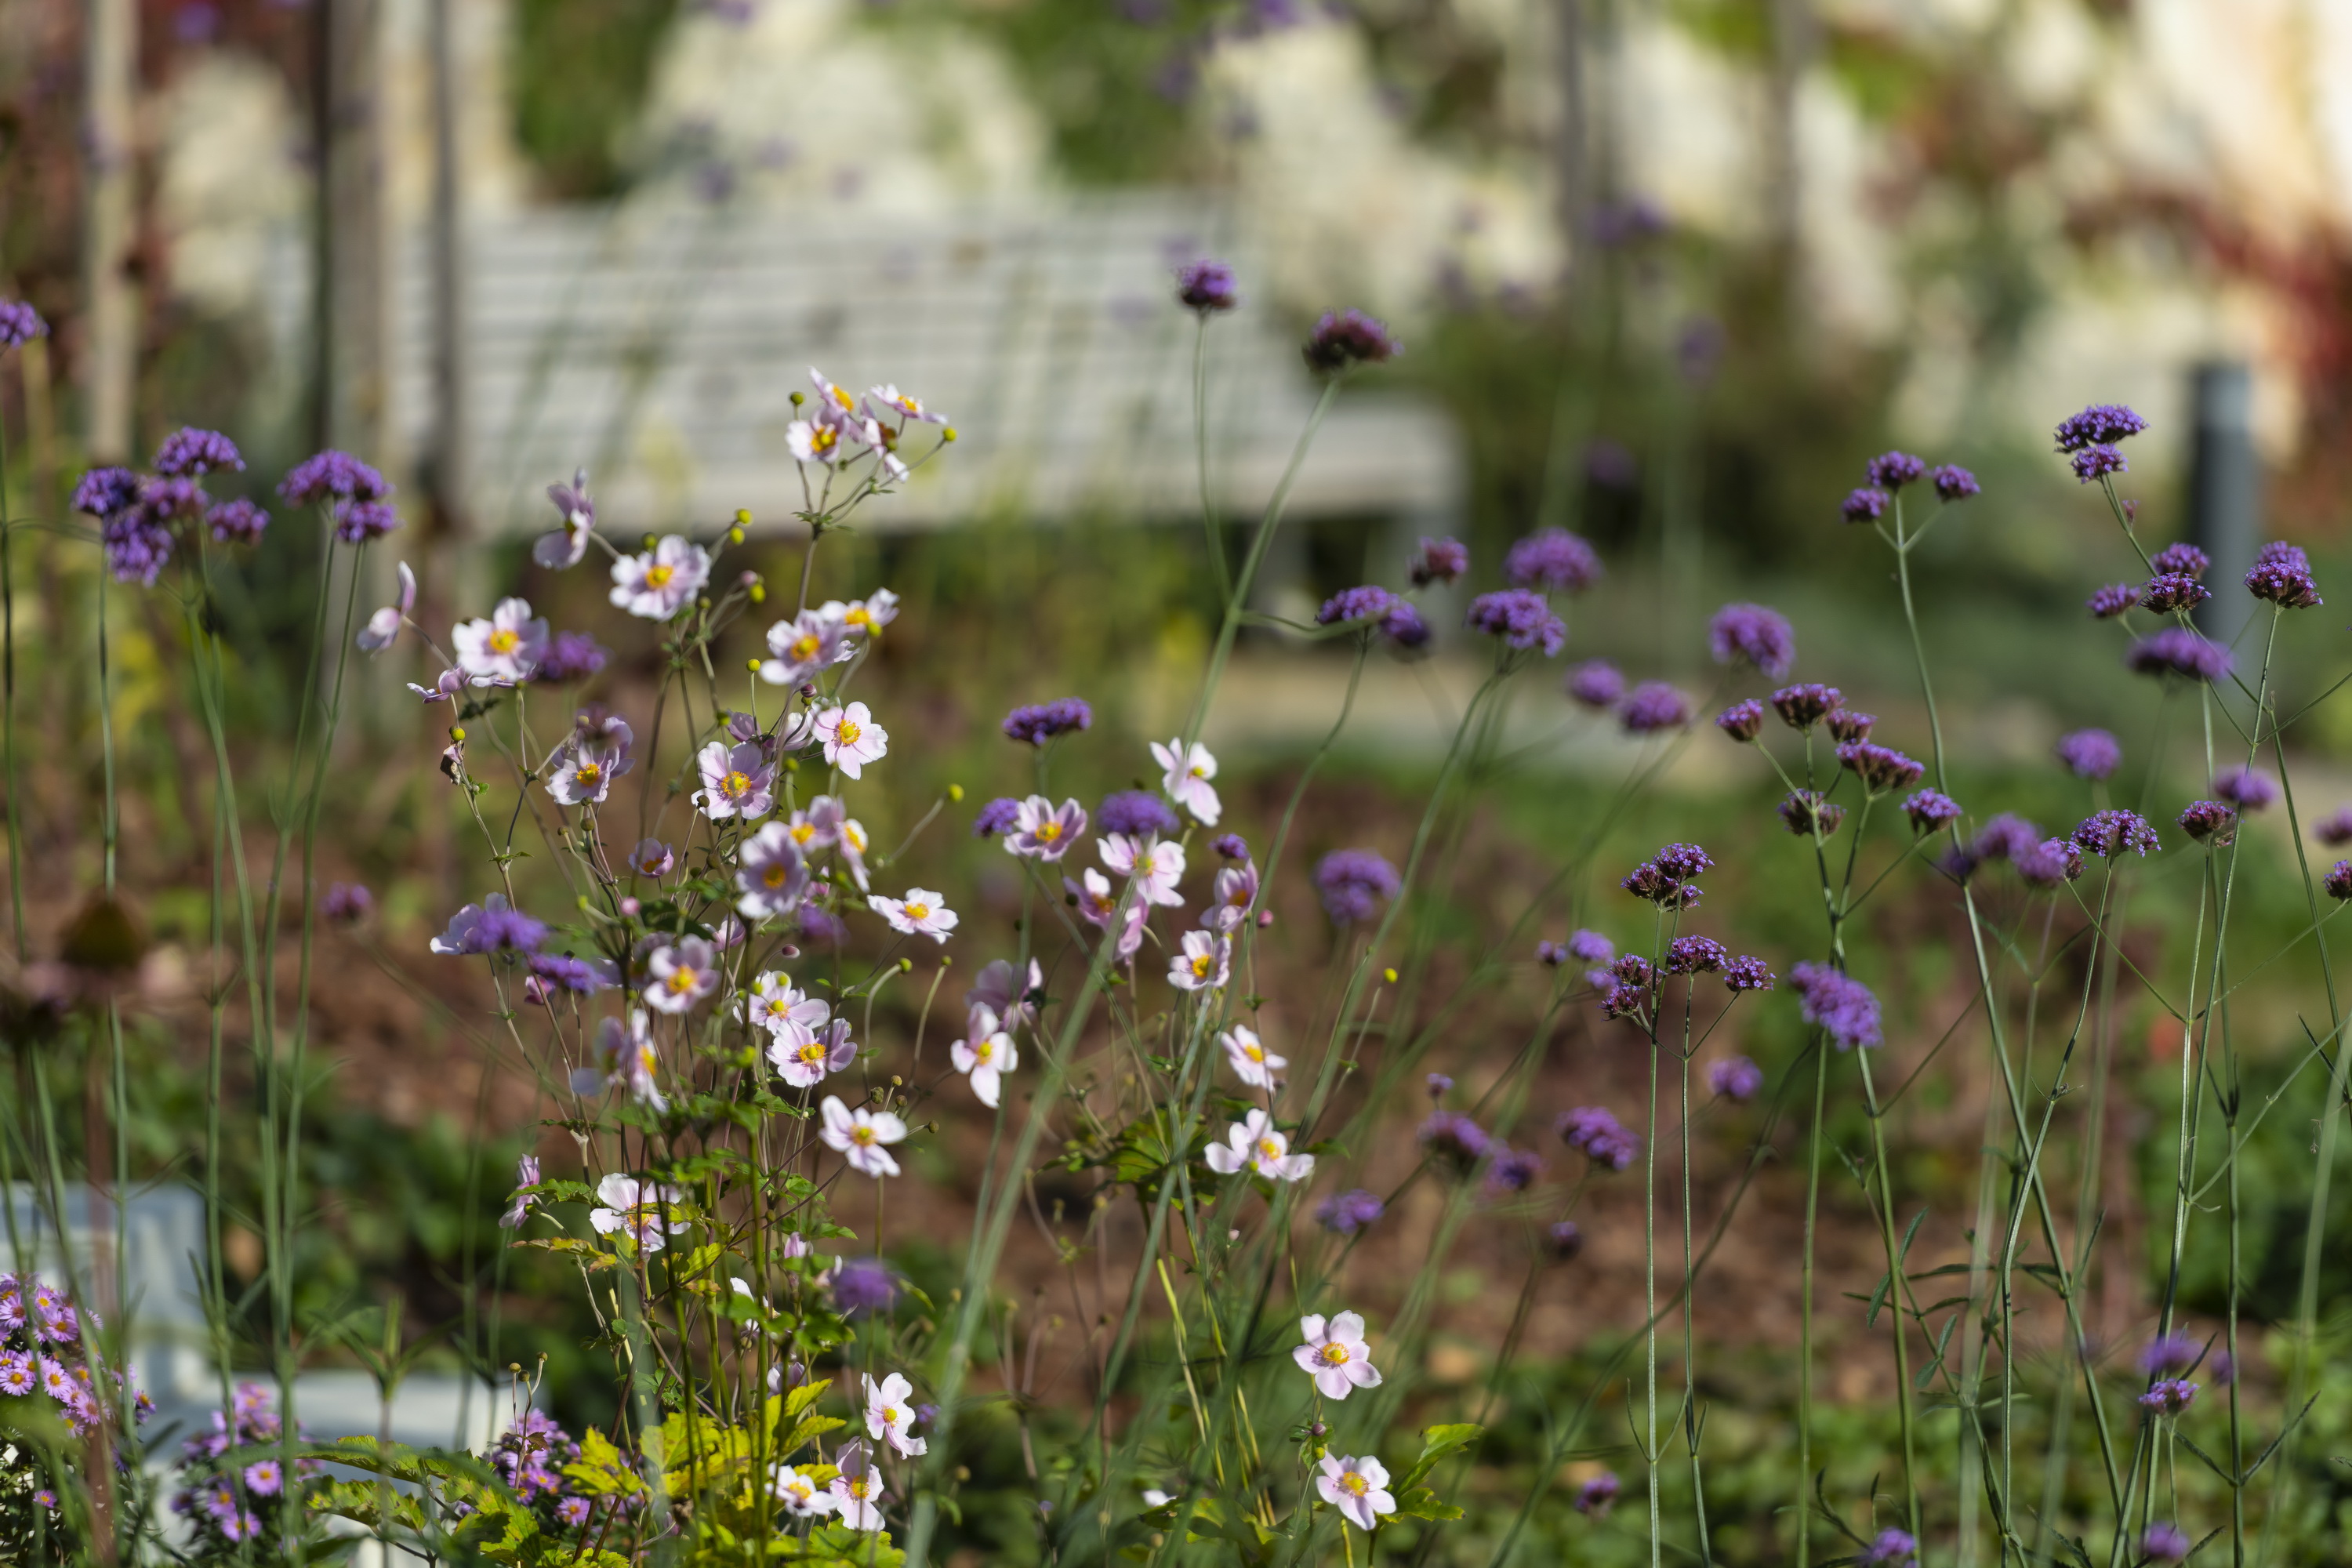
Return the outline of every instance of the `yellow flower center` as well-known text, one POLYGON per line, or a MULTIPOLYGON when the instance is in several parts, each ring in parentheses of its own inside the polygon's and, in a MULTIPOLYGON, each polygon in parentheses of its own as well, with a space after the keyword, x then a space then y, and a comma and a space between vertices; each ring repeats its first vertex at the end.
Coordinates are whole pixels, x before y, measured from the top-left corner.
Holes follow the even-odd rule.
POLYGON ((1048 819, 1036 829, 1034 837, 1044 843, 1052 843, 1057 841, 1063 830, 1059 821, 1048 819))
POLYGON ((1191 962, 1191 969, 1195 977, 1204 979, 1211 973, 1213 966, 1213 960, 1210 954, 1203 953, 1194 957, 1191 962))
POLYGON ((1349 1359, 1349 1353, 1344 1345, 1335 1342, 1324 1345, 1318 1352, 1318 1358, 1328 1364, 1335 1366, 1346 1363, 1349 1359))
POLYGON ((787 864, 780 860, 772 864, 766 868, 763 879, 767 886, 772 889, 781 888, 787 880, 789 870, 787 864))
POLYGON ((699 972, 688 965, 680 964, 672 971, 666 983, 669 990, 676 994, 684 994, 695 989, 700 979, 699 972))
POLYGON ((646 570, 644 581, 648 588, 658 589, 666 586, 675 574, 676 569, 672 564, 658 563, 650 566, 646 570))
POLYGON ((730 797, 741 797, 751 793, 751 779, 742 771, 730 771, 721 783, 721 792, 730 797))
POLYGON ((1339 1480, 1341 1487, 1352 1495, 1360 1497, 1364 1496, 1369 1490, 1369 1483, 1364 1477, 1357 1473, 1350 1471, 1343 1474, 1339 1480))
POLYGON ((790 657, 797 662, 805 662, 814 658, 821 645, 821 640, 814 633, 801 637, 790 645, 790 657))
POLYGON ((575 777, 582 785, 593 787, 603 776, 603 770, 597 763, 583 761, 575 769, 575 777))
POLYGON ((856 744, 862 733, 862 728, 853 721, 844 717, 837 724, 836 736, 838 744, 845 747, 856 744))
POLYGON ((1195 763, 1189 770, 1190 776, 1196 778, 1205 778, 1207 774, 1203 764, 1195 763))
POLYGON ((1261 1047, 1255 1044, 1244 1044, 1242 1052, 1253 1062, 1263 1063, 1265 1059, 1265 1053, 1261 1047))
POLYGON ((992 1039, 983 1037, 976 1042, 972 1047, 974 1055, 978 1061, 985 1063, 992 1058, 992 1039))
POLYGON ((920 921, 928 917, 931 912, 930 906, 922 901, 909 901, 905 906, 905 911, 910 920, 920 921))
POLYGON ((815 830, 814 824, 803 822, 791 825, 787 831, 797 844, 806 845, 813 839, 815 830))
POLYGON ((854 400, 845 390, 838 385, 828 384, 826 390, 826 396, 845 412, 854 406, 854 400))
POLYGON ((863 1147, 872 1146, 876 1141, 876 1131, 870 1125, 860 1123, 854 1127, 850 1135, 853 1142, 863 1147))
POLYGON ((867 1478, 860 1477, 847 1481, 847 1489, 854 1498, 863 1500, 867 1495, 872 1484, 867 1478))
POLYGON ((488 640, 490 650, 500 655, 512 653, 520 645, 520 634, 509 628, 501 627, 494 630, 488 640))
POLYGON ((898 1407, 886 1405, 883 1411, 883 1418, 886 1426, 897 1426, 907 1420, 907 1412, 898 1407))
POLYGON ((1285 1150, 1283 1142, 1276 1139, 1269 1137, 1259 1140, 1257 1146, 1261 1158, 1267 1160, 1275 1160, 1283 1157, 1285 1150))
POLYGON ((812 1041, 802 1045, 797 1051, 797 1059, 806 1065, 815 1065, 821 1063, 824 1058, 824 1048, 815 1042, 812 1041))

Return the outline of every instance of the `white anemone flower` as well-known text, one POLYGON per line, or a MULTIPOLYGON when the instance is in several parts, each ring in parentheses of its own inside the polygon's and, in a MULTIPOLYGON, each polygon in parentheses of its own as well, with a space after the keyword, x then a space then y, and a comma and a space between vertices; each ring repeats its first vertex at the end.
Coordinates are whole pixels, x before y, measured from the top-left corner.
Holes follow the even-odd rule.
POLYGON ((558 531, 542 536, 534 543, 532 554, 537 564, 551 570, 565 570, 583 560, 595 521, 593 503, 588 493, 588 477, 585 468, 579 468, 570 485, 559 483, 548 486, 547 494, 562 516, 558 531))
POLYGON ((1017 1068, 1018 1050, 1012 1035, 1000 1027, 998 1016, 985 1007, 975 1009, 970 1016, 965 1037, 952 1042, 950 1055, 955 1069, 969 1076, 978 1100, 992 1110, 999 1108, 1003 1075, 1017 1068))
MULTIPOLYGON (((1064 879, 1065 889, 1076 901, 1081 916, 1099 929, 1108 930, 1113 919, 1119 915, 1120 895, 1100 871, 1089 867, 1083 871, 1083 882, 1064 879)), ((1129 901, 1117 950, 1117 959, 1123 963, 1132 959, 1139 949, 1145 922, 1150 908, 1149 900, 1139 897, 1129 901)))
POLYGON ((619 558, 612 566, 613 587, 609 601, 635 616, 667 622, 697 595, 709 581, 709 552, 677 534, 664 536, 651 552, 619 558))
POLYGON ((1271 1054, 1265 1050, 1257 1034, 1247 1026, 1238 1026, 1218 1037, 1237 1078, 1246 1086, 1271 1089, 1274 1080, 1273 1074, 1287 1065, 1287 1058, 1271 1054))
POLYGON ((865 1441, 853 1441, 843 1446, 835 1458, 839 1472, 829 1485, 829 1492, 839 1507, 844 1523, 855 1531, 876 1531, 884 1529, 884 1517, 878 1504, 886 1495, 878 1468, 870 1460, 865 1441))
POLYGON ((550 637, 546 618, 533 616, 528 601, 512 597, 500 601, 488 618, 465 622, 455 626, 450 633, 458 665, 476 685, 518 685, 530 680, 546 654, 550 637))
POLYGON ((908 1131, 901 1119, 889 1111, 870 1111, 865 1109, 849 1110, 837 1096, 828 1096, 819 1106, 824 1121, 819 1135, 828 1146, 844 1154, 851 1167, 871 1177, 899 1174, 899 1168, 886 1146, 904 1141, 908 1131))
POLYGON ((604 1177, 597 1189, 599 1206, 592 1210, 589 1222, 600 1235, 625 1235, 646 1253, 659 1252, 666 1247, 666 1237, 687 1230, 687 1221, 670 1216, 684 1198, 680 1189, 615 1173, 604 1177))
POLYGON ((634 761, 619 747, 573 735, 560 744, 549 760, 544 782, 549 794, 559 805, 571 805, 604 803, 614 780, 631 770, 634 761))
POLYGON ((395 604, 380 607, 373 612, 367 623, 355 637, 355 643, 362 651, 377 652, 390 646, 413 610, 416 595, 415 577, 405 561, 396 563, 396 573, 399 587, 395 604))
POLYGON ((1212 1169, 1221 1174, 1233 1174, 1245 1167, 1265 1179, 1297 1183, 1311 1176, 1316 1162, 1312 1154, 1289 1154, 1286 1135, 1275 1128, 1265 1111, 1253 1107, 1241 1121, 1229 1125, 1225 1142, 1209 1145, 1203 1157, 1212 1169))
POLYGON ((831 1014, 830 1003, 800 991, 784 973, 772 971, 758 975, 749 991, 745 1010, 747 1023, 766 1030, 778 1041, 797 1044, 814 1037, 815 1031, 826 1023, 831 1014))
POLYGON ((788 1513, 793 1517, 809 1518, 834 1513, 839 1506, 838 1499, 793 1467, 779 1465, 772 1468, 770 1485, 771 1495, 783 1504, 788 1513))
POLYGON ((1349 1522, 1367 1531, 1374 1530, 1381 1517, 1397 1512, 1395 1498, 1386 1489, 1391 1477, 1383 1465, 1374 1457, 1338 1457, 1327 1455, 1320 1462, 1320 1472, 1316 1482, 1320 1496, 1349 1522))
POLYGON ((855 654, 842 624, 814 611, 803 611, 794 619, 776 622, 767 632, 766 642, 772 657, 761 663, 759 673, 763 680, 775 685, 796 686, 855 654))
POLYGON ((1017 806, 1014 830, 1003 838, 1008 853, 1050 862, 1060 860, 1086 833, 1088 819, 1086 812, 1076 799, 1066 800, 1057 809, 1045 795, 1032 795, 1017 806))
POLYGON ((1181 951, 1170 958, 1169 982, 1180 990, 1193 991, 1222 988, 1229 982, 1231 968, 1231 942, 1226 937, 1202 931, 1187 931, 1181 939, 1181 951))
POLYGON ((892 1372, 878 1385, 868 1373, 863 1379, 866 1400, 866 1422, 869 1437, 884 1441, 904 1457, 920 1456, 927 1451, 927 1441, 913 1435, 914 1412, 911 1405, 912 1386, 903 1374, 892 1372))
POLYGON ((874 721, 869 708, 861 701, 821 710, 814 719, 816 737, 823 742, 824 760, 852 780, 861 778, 863 765, 881 759, 887 752, 888 733, 874 721))
POLYGON ((895 384, 885 384, 870 387, 866 395, 868 406, 877 417, 894 416, 906 420, 945 425, 946 416, 929 408, 913 395, 901 393, 895 384))
POLYGON ((730 746, 723 740, 709 742, 697 755, 697 764, 704 787, 692 795, 693 804, 713 821, 740 816, 748 821, 766 815, 772 806, 775 770, 758 743, 747 742, 730 746))
POLYGON ((898 617, 898 596, 888 589, 878 589, 866 599, 853 601, 825 601, 814 614, 840 626, 849 635, 868 637, 879 637, 881 630, 898 617))
POLYGON ((961 918, 945 905, 943 894, 916 887, 909 889, 903 900, 871 894, 866 900, 871 908, 882 915, 893 929, 906 934, 928 935, 942 945, 961 918))
POLYGON ((665 944, 655 949, 647 961, 651 980, 643 992, 646 1004, 656 1011, 673 1015, 686 1014, 714 993, 721 978, 712 943, 699 937, 687 937, 674 944, 665 944))
POLYGON ((740 864, 736 879, 740 895, 735 907, 746 920, 754 921, 784 915, 799 903, 810 881, 809 868, 785 824, 771 821, 740 846, 740 864))
POLYGON ((1345 1400, 1354 1389, 1378 1386, 1382 1379, 1371 1363, 1361 1315, 1345 1310, 1328 1320, 1318 1314, 1303 1315, 1299 1324, 1305 1343, 1294 1349, 1294 1361, 1312 1376, 1318 1392, 1334 1400, 1345 1400))
POLYGON ((1203 825, 1215 825, 1221 814, 1221 803, 1215 788, 1208 782, 1216 775, 1218 764, 1213 754, 1196 741, 1188 750, 1180 736, 1164 746, 1155 742, 1150 744, 1151 754, 1163 769, 1163 786, 1170 797, 1203 825))
POLYGON ((768 1058, 789 1085, 804 1089, 815 1086, 830 1074, 846 1069, 856 1059, 857 1048, 850 1037, 850 1025, 847 1019, 835 1019, 821 1029, 806 1031, 797 1038, 776 1034, 767 1050, 768 1058))
POLYGON ((1136 879, 1140 897, 1150 903, 1172 907, 1181 906, 1183 900, 1177 889, 1186 868, 1186 855, 1181 844, 1117 833, 1107 835, 1098 844, 1098 855, 1113 872, 1136 879))

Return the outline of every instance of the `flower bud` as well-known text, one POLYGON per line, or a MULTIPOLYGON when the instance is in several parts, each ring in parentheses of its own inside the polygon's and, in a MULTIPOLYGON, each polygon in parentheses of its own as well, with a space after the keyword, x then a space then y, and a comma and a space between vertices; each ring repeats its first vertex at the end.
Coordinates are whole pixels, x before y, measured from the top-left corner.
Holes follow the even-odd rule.
POLYGON ((640 900, 633 896, 626 896, 620 902, 617 909, 624 917, 634 918, 640 913, 642 907, 640 900))
POLYGON ((949 800, 952 803, 960 803, 965 795, 961 784, 951 784, 947 787, 947 794, 949 800))

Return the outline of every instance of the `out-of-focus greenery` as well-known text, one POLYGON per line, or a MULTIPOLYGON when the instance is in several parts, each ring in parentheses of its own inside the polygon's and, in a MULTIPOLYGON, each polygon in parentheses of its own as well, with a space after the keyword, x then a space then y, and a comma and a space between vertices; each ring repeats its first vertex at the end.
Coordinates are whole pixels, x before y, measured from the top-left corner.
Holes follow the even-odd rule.
POLYGON ((618 157, 619 141, 642 103, 662 34, 678 10, 677 0, 517 0, 509 79, 518 140, 533 163, 550 197, 576 200, 611 196, 622 188, 625 175, 618 157))

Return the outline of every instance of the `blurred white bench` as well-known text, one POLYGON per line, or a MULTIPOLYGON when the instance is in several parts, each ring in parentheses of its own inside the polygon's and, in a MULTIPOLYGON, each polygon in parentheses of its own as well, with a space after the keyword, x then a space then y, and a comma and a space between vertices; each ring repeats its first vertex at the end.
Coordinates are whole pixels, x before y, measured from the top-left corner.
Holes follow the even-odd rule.
MULTIPOLYGON (((1299 359, 1297 329, 1267 308, 1232 225, 1212 203, 1163 194, 1108 194, 909 218, 834 208, 803 214, 646 205, 530 210, 470 218, 466 241, 468 465, 476 528, 485 534, 542 531, 553 521, 543 487, 585 465, 604 519, 619 531, 719 525, 740 506, 777 526, 803 503, 783 434, 812 365, 848 388, 894 382, 954 418, 960 443, 897 497, 862 510, 862 528, 924 528, 985 520, 1180 519, 1198 515, 1192 400, 1193 318, 1171 300, 1173 266, 1206 255, 1239 267, 1244 304, 1211 328, 1209 365, 1213 489, 1228 515, 1255 517, 1274 487, 1318 389, 1299 359)), ((1376 374, 1341 398, 1302 471, 1290 505, 1296 518, 1357 516, 1440 531, 1459 514, 1465 479, 1460 435, 1433 404, 1380 391, 1376 374)), ((411 452, 425 451, 434 425, 430 276, 420 239, 404 247, 393 300, 394 429, 411 452)), ((286 289, 279 310, 299 310, 299 290, 286 289)))
MULTIPOLYGON (((157 1403, 151 1423, 151 1463, 167 1467, 178 1455, 177 1439, 206 1429, 220 1404, 221 1384, 205 1314, 199 1261, 208 1250, 201 1194, 184 1187, 161 1186, 135 1192, 125 1206, 119 1310, 128 1325, 126 1354, 135 1383, 157 1403)), ((42 1279, 70 1286, 79 1302, 92 1301, 98 1268, 113 1268, 115 1205, 101 1196, 93 1212, 89 1190, 73 1185, 64 1193, 65 1247, 33 1187, 18 1183, 8 1192, 16 1238, 42 1279)), ((508 1425, 507 1394, 462 1376, 418 1373, 400 1384, 389 1411, 392 1436, 407 1445, 481 1448, 508 1425)), ((373 1376, 358 1370, 315 1370, 299 1373, 294 1389, 297 1417, 304 1431, 320 1440, 383 1432, 386 1413, 373 1376)), ((0 1231, 0 1272, 19 1268, 7 1232, 0 1231)), ((271 1374, 240 1368, 236 1378, 275 1387, 271 1374)))

